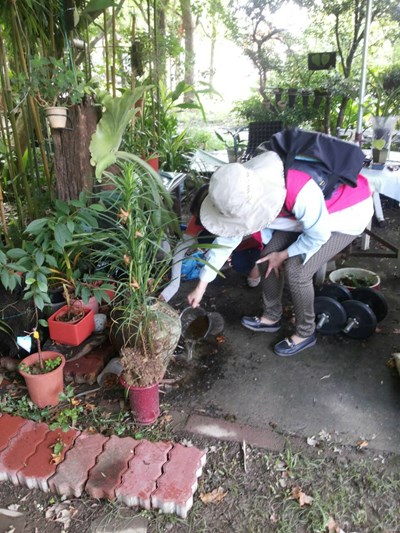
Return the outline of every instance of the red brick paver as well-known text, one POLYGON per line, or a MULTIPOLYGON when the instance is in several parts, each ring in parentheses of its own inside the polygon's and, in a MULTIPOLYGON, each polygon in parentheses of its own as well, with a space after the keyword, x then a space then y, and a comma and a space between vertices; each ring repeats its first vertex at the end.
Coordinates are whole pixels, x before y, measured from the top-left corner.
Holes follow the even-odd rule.
POLYGON ((163 474, 157 482, 158 488, 152 495, 152 507, 161 509, 165 513, 175 513, 184 518, 193 504, 193 495, 197 487, 197 480, 205 463, 206 457, 206 453, 194 447, 185 447, 179 444, 175 444, 169 454, 169 459, 163 468, 163 474))
POLYGON ((27 463, 28 459, 35 453, 38 446, 44 439, 46 434, 49 430, 47 425, 43 423, 37 423, 27 420, 18 433, 9 442, 8 446, 0 452, 0 480, 4 480, 9 479, 14 485, 18 485, 17 472, 23 468, 27 463))
POLYGON ((2 446, 0 453, 0 480, 10 479, 15 485, 19 484, 68 496, 72 495, 79 497, 84 490, 92 497, 97 498, 118 499, 130 506, 141 506, 147 509, 157 508, 164 512, 173 513, 185 518, 193 503, 193 495, 197 487, 197 482, 206 458, 205 452, 194 447, 187 447, 169 442, 150 442, 146 440, 135 440, 129 437, 120 438, 116 436, 106 437, 99 434, 92 435, 86 432, 82 433, 72 429, 64 434, 59 430, 51 431, 47 425, 0 413, 0 442, 2 446), (61 461, 58 465, 52 459, 53 445, 60 440, 65 444, 60 457, 61 461))
POLYGON ((122 474, 128 469, 128 463, 133 456, 135 448, 139 442, 129 437, 119 438, 113 435, 105 444, 103 452, 98 458, 97 463, 89 473, 89 478, 86 487, 86 491, 91 497, 98 498, 107 498, 110 500, 115 500, 115 490, 121 483, 122 474))
POLYGON ((7 446, 10 439, 11 438, 16 435, 21 428, 28 420, 22 418, 18 416, 11 416, 8 414, 3 414, 0 418, 0 451, 2 450, 7 446))
POLYGON ((146 440, 141 440, 135 449, 134 456, 129 463, 129 467, 122 479, 122 485, 116 491, 117 498, 129 506, 140 506, 146 509, 151 509, 151 495, 156 489, 156 485, 157 479, 162 475, 162 467, 167 461, 167 455, 172 447, 172 443, 166 442, 158 442, 152 443, 146 440))
POLYGON ((79 433, 79 431, 72 429, 64 433, 60 428, 47 433, 44 440, 38 445, 34 454, 28 459, 26 465, 16 474, 21 485, 26 485, 29 489, 38 488, 45 492, 49 491, 48 479, 55 473, 58 458, 53 458, 54 451, 54 446, 58 443, 62 443, 63 447, 59 459, 63 459, 67 451, 70 449, 79 433))
POLYGON ((105 444, 109 438, 99 434, 90 434, 84 431, 76 440, 73 448, 69 450, 63 462, 58 465, 57 471, 53 477, 49 479, 48 484, 51 491, 62 495, 79 497, 82 493, 88 477, 88 473, 95 464, 98 457, 103 450, 105 444))

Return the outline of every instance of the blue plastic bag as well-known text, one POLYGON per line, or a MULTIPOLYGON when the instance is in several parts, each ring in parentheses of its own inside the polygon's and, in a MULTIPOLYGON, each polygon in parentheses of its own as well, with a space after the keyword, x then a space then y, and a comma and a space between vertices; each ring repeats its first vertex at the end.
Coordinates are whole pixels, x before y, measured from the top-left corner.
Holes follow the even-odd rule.
POLYGON ((201 252, 196 252, 189 256, 184 258, 182 264, 181 276, 183 280, 189 280, 198 279, 200 274, 201 268, 205 265, 199 260, 205 260, 205 253, 200 251, 201 252))

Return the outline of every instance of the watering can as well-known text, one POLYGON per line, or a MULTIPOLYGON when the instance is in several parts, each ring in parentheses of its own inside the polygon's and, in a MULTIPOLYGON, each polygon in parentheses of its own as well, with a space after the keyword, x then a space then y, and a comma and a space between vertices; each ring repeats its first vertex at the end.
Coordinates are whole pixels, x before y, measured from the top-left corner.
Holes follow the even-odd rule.
POLYGON ((205 339, 222 333, 224 326, 224 319, 218 312, 208 312, 200 307, 195 308, 187 307, 182 312, 180 316, 182 331, 182 335, 185 340, 194 342, 198 342, 205 339))

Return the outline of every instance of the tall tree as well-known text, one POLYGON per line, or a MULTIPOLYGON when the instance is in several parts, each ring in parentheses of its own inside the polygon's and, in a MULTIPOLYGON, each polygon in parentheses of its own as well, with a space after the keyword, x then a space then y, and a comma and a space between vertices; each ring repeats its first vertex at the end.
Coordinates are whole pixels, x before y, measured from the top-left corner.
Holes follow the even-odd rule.
POLYGON ((279 69, 281 62, 278 56, 278 52, 287 49, 286 30, 274 26, 271 16, 275 13, 285 4, 287 0, 249 0, 244 4, 238 0, 232 0, 229 5, 230 17, 224 20, 232 39, 243 49, 244 53, 252 62, 258 73, 258 88, 264 102, 268 101, 267 86, 271 71, 279 69))
MULTIPOLYGON (((322 0, 321 4, 310 0, 300 0, 299 5, 307 6, 315 12, 315 18, 321 19, 321 13, 323 17, 325 35, 332 35, 338 55, 341 74, 345 80, 349 80, 354 74, 354 68, 361 55, 361 49, 364 38, 366 15, 367 0, 322 0)), ((374 0, 372 3, 371 22, 378 21, 382 24, 398 19, 399 15, 398 0, 374 0)), ((340 105, 336 127, 342 127, 346 108, 350 98, 350 94, 343 94, 340 105)))

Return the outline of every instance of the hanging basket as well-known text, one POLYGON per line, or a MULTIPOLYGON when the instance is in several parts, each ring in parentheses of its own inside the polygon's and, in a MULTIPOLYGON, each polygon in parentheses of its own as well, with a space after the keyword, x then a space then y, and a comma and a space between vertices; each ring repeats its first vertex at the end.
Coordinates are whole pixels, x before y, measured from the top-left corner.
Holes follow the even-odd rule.
POLYGON ((53 129, 65 129, 67 125, 68 113, 68 109, 65 107, 49 107, 45 109, 45 114, 49 122, 50 127, 53 129))

